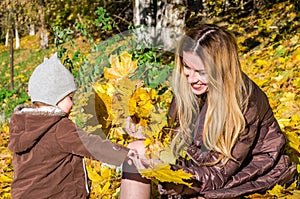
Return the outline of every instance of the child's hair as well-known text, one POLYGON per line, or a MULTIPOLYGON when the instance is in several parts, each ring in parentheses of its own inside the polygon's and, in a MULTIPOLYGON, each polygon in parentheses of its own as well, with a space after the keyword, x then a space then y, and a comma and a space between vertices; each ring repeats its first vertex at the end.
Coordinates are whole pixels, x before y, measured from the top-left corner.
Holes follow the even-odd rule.
MULTIPOLYGON (((53 105, 49 105, 49 104, 37 101, 35 101, 32 103, 34 108, 39 108, 45 106, 51 106, 53 105)), ((68 96, 72 98, 73 98, 75 92, 72 92, 70 93, 63 98, 60 100, 62 100, 66 97, 68 96)))
POLYGON ((43 106, 51 106, 51 105, 41 102, 36 101, 34 102, 33 103, 33 107, 35 108, 39 108, 43 106))

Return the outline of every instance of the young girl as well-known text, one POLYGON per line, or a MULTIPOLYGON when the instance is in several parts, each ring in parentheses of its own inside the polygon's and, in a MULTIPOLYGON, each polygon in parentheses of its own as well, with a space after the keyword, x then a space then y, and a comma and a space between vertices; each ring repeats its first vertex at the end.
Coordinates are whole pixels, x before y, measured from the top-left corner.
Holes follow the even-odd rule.
POLYGON ((75 126, 75 125, 68 117, 73 104, 72 97, 76 87, 73 76, 60 62, 56 54, 36 68, 30 78, 28 88, 30 96, 34 106, 17 106, 11 118, 10 126, 10 139, 8 147, 13 153, 13 159, 14 175, 12 183, 11 192, 12 198, 17 199, 49 198, 53 199, 58 198, 88 198, 90 184, 87 174, 85 170, 84 157, 95 159, 107 163, 120 166, 127 157, 129 149, 113 143, 108 140, 103 140, 100 136, 90 135, 75 126))
MULTIPOLYGON (((233 36, 225 30, 217 26, 204 24, 192 30, 188 31, 181 41, 176 57, 175 68, 173 76, 173 89, 174 97, 169 114, 179 125, 175 132, 171 147, 178 158, 177 164, 172 166, 173 170, 182 169, 189 173, 193 174, 192 183, 192 188, 172 183, 164 183, 159 185, 159 190, 162 195, 166 195, 170 198, 234 198, 253 193, 266 191, 276 184, 283 184, 291 182, 296 171, 295 164, 290 162, 288 156, 281 154, 286 141, 273 114, 266 96, 257 85, 242 72, 238 56, 237 45, 233 36), (178 155, 182 149, 186 151, 188 159, 178 155)), ((138 174, 129 174, 125 171, 121 187, 121 199, 134 198, 134 190, 149 192, 150 184, 142 178, 137 178, 138 174)), ((140 140, 127 146, 143 151, 143 144, 140 140)), ((151 198, 148 194, 141 198, 151 198)))

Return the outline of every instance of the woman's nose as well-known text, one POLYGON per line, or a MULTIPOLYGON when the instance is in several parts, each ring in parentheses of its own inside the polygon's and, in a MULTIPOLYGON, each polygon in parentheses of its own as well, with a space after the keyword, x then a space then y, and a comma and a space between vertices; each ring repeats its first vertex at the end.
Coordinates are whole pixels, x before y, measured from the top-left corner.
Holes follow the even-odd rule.
POLYGON ((188 76, 187 74, 187 79, 189 83, 191 83, 195 82, 195 81, 197 77, 196 73, 197 74, 195 71, 191 70, 190 69, 188 76))

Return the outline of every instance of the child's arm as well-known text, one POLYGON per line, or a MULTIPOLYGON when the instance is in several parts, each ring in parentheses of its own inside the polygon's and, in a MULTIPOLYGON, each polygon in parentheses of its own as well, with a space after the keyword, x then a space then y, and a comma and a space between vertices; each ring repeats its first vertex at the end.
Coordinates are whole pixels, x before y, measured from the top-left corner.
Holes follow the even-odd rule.
POLYGON ((61 147, 61 150, 74 154, 97 160, 106 163, 114 165, 121 165, 125 160, 129 151, 129 149, 121 145, 114 143, 107 139, 103 139, 99 136, 95 135, 90 135, 86 132, 81 129, 77 128, 73 122, 67 118, 63 118, 59 123, 56 132, 57 140, 61 147))

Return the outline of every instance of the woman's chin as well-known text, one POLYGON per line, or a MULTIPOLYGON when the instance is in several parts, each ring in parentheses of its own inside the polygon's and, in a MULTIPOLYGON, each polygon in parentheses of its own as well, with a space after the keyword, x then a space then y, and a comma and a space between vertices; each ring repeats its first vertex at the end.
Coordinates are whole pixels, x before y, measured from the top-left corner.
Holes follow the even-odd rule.
POLYGON ((196 95, 201 95, 205 93, 207 89, 205 87, 197 88, 193 88, 192 86, 192 92, 196 95))

